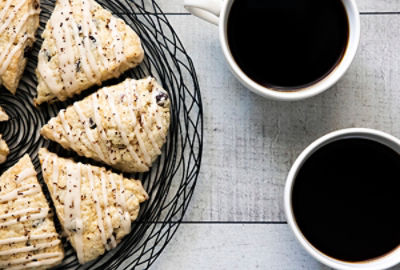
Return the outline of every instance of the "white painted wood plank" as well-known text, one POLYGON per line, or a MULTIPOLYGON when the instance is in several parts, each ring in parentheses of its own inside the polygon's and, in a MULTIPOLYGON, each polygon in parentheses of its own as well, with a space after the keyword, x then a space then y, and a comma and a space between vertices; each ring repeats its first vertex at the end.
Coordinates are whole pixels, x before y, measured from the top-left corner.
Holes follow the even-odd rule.
POLYGON ((325 93, 307 101, 287 103, 270 101, 253 94, 240 85, 231 73, 225 63, 220 49, 216 28, 191 16, 169 16, 170 20, 192 58, 196 67, 201 87, 204 105, 204 153, 200 178, 191 204, 186 219, 191 220, 242 221, 280 221, 285 220, 282 204, 282 194, 287 172, 297 156, 309 143, 328 132, 341 128, 354 127, 366 127, 380 129, 400 137, 400 45, 398 37, 400 26, 400 16, 386 16, 362 16, 362 38, 357 58, 347 74, 337 86, 325 93))
POLYGON ((183 269, 266 269, 272 270, 313 269, 326 269, 312 258, 303 250, 286 225, 200 225, 186 224, 181 226, 171 242, 163 252, 152 268, 156 270, 183 269))
MULTIPOLYGON (((358 7, 361 12, 391 12, 400 11, 400 1, 396 0, 356 0, 358 7)), ((179 13, 187 13, 183 6, 183 0, 158 0, 157 3, 162 9, 165 12, 174 13, 178 12, 179 13)), ((145 0, 148 1, 150 0, 145 0)))
MULTIPOLYGON (((232 225, 220 224, 201 224, 197 225, 189 224, 184 224, 179 228, 178 232, 153 266, 152 269, 158 270, 181 269, 208 269, 212 270, 229 269, 243 269, 296 270, 308 269, 319 270, 328 270, 329 268, 322 265, 310 256, 300 245, 297 241, 287 225, 262 225, 258 224, 254 225, 246 225, 236 224, 232 225)), ((396 267, 392 270, 399 270, 400 267, 396 267)))
POLYGON ((397 0, 377 0, 379 1, 373 0, 356 0, 358 7, 361 12, 399 12, 400 10, 400 2, 397 0))

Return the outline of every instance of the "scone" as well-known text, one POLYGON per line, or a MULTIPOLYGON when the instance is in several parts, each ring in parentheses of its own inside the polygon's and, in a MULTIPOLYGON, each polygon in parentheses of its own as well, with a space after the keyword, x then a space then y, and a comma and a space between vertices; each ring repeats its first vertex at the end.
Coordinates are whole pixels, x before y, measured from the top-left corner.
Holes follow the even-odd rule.
POLYGON ((7 159, 7 157, 9 153, 9 149, 7 144, 6 141, 2 139, 2 135, 0 133, 0 164, 4 163, 7 159))
POLYGON ((36 104, 58 100, 63 101, 94 85, 100 85, 102 81, 117 77, 123 72, 138 65, 143 60, 144 54, 139 37, 123 20, 113 17, 111 13, 103 8, 93 0, 57 0, 55 8, 42 35, 44 40, 38 58, 38 67, 36 71, 38 82, 36 104))
POLYGON ((3 108, 0 106, 0 122, 7 121, 9 120, 9 117, 3 108))
POLYGON ((35 33, 39 25, 39 15, 40 11, 39 0, 4 0, 0 2, 0 85, 3 84, 11 93, 15 94, 20 79, 26 66, 27 60, 24 56, 25 50, 33 45, 35 38, 35 33))
POLYGON ((0 178, 0 269, 46 269, 54 266, 60 263, 64 256, 62 245, 57 233, 52 219, 49 213, 50 209, 36 176, 36 172, 28 155, 25 155, 18 163, 4 173, 0 178))
POLYGON ((103 254, 107 250, 114 248, 131 230, 131 222, 137 218, 141 202, 145 201, 148 197, 140 181, 128 179, 99 167, 77 163, 70 159, 61 158, 41 147, 39 154, 44 179, 47 185, 56 209, 57 214, 61 224, 77 254, 78 260, 82 264, 92 260, 103 254))
POLYGON ((41 129, 41 133, 44 137, 57 142, 67 149, 72 149, 80 155, 100 161, 124 172, 143 172, 148 171, 152 163, 161 153, 161 147, 165 143, 170 121, 170 101, 168 95, 154 79, 150 78, 139 80, 128 79, 117 85, 110 87, 104 87, 81 101, 76 102, 53 118, 41 129))

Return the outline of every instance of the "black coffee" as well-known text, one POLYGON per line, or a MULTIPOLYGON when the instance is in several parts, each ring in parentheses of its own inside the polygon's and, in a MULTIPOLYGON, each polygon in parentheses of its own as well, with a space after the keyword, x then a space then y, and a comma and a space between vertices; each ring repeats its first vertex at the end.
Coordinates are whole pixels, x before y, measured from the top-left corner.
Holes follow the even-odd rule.
POLYGON ((330 73, 341 60, 347 47, 349 31, 348 17, 341 0, 235 0, 231 9, 228 20, 228 37, 230 50, 235 60, 242 70, 253 80, 262 85, 280 90, 293 90, 304 87, 322 79, 330 73))
POLYGON ((355 138, 340 140, 329 144, 316 151, 304 164, 297 175, 293 189, 292 202, 295 218, 300 229, 304 235, 314 247, 327 255, 340 260, 355 262, 376 258, 388 253, 400 245, 400 155, 388 147, 368 139, 355 138))

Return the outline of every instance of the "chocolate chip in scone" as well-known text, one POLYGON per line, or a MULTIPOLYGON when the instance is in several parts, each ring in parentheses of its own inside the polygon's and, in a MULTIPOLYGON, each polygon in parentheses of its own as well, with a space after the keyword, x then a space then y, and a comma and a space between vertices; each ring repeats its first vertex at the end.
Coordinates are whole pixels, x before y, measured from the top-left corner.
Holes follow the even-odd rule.
POLYGON ((165 107, 165 100, 166 102, 169 98, 168 95, 164 92, 159 92, 156 96, 156 101, 158 105, 163 107, 164 105, 165 107))
POLYGON ((80 24, 77 24, 77 28, 79 33, 79 35, 81 38, 83 34, 82 27, 80 24))
POLYGON ((97 126, 95 122, 94 122, 92 118, 89 118, 89 125, 91 126, 88 126, 92 129, 95 129, 97 126))
POLYGON ((81 63, 80 59, 79 58, 76 62, 76 72, 79 72, 80 71, 81 63))
POLYGON ((96 43, 96 40, 94 36, 90 35, 89 34, 89 39, 94 43, 96 43))

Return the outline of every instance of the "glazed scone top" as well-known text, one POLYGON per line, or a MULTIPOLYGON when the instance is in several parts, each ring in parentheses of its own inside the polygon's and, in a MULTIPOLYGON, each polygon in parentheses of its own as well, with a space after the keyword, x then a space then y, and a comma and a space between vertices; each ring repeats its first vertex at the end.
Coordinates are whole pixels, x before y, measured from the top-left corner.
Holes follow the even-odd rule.
POLYGON ((62 245, 54 226, 53 222, 49 216, 49 207, 37 180, 35 171, 28 155, 25 155, 18 163, 4 173, 0 178, 0 269, 46 269, 61 262, 63 258, 63 254, 62 245))
POLYGON ((135 220, 139 212, 139 204, 149 198, 140 181, 128 179, 99 167, 74 162, 73 160, 61 158, 43 148, 38 151, 44 178, 49 189, 60 221, 78 255, 79 262, 84 263, 94 259, 102 254, 107 250, 114 248, 121 239, 131 231, 131 221, 135 220))
POLYGON ((4 84, 10 92, 15 93, 20 78, 25 67, 24 52, 25 48, 32 45, 35 39, 34 34, 38 26, 40 9, 38 0, 2 0, 0 3, 0 84, 4 84))
POLYGON ((139 64, 143 59, 144 53, 139 38, 134 31, 121 20, 116 18, 108 11, 104 9, 93 0, 57 0, 56 6, 43 34, 44 41, 39 56, 37 75, 39 80, 37 104, 47 101, 52 101, 57 98, 62 101, 96 84, 100 85, 102 81, 113 77, 117 77, 123 72, 139 64))
POLYGON ((62 110, 57 117, 53 118, 41 130, 42 135, 61 144, 65 149, 72 149, 80 155, 100 161, 125 172, 143 172, 148 171, 152 163, 161 153, 160 149, 165 142, 170 121, 170 100, 167 93, 152 77, 140 80, 128 79, 117 85, 100 89, 95 93, 67 108, 66 111, 62 110))

